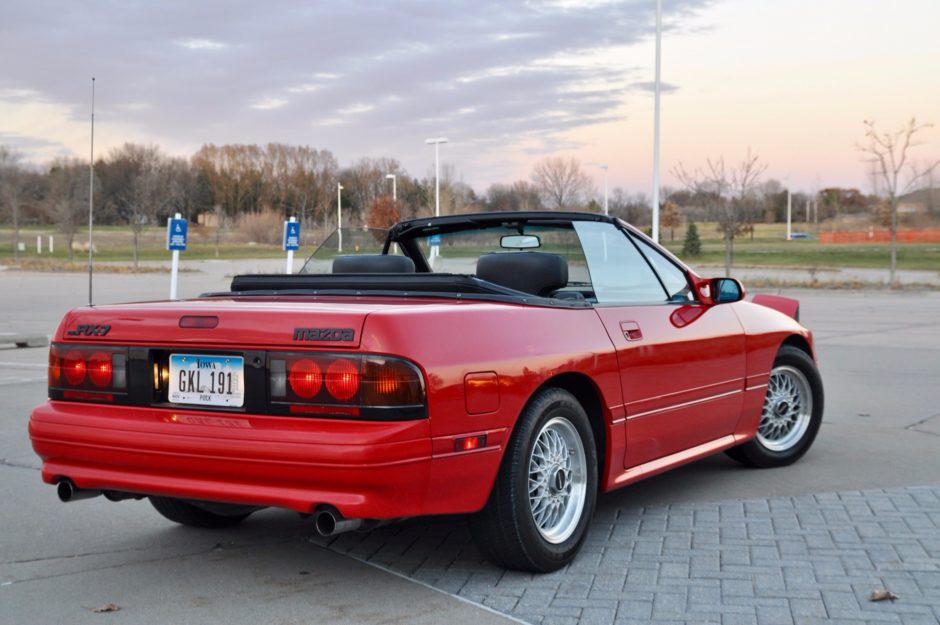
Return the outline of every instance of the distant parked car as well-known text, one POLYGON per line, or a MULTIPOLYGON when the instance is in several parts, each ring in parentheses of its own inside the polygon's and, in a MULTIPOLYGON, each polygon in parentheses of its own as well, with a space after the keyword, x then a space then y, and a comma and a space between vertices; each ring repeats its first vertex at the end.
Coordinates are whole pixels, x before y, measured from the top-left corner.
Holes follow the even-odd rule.
POLYGON ((810 448, 823 420, 823 389, 810 332, 798 323, 798 301, 769 295, 744 301, 745 290, 735 278, 702 278, 642 233, 619 219, 588 213, 520 212, 421 218, 394 225, 388 232, 350 234, 313 255, 300 275, 236 275, 229 290, 188 300, 85 307, 67 312, 54 336, 49 359, 49 400, 33 410, 28 428, 46 483, 56 484, 62 502, 102 495, 111 500, 148 498, 162 516, 185 525, 213 528, 235 525, 263 506, 282 507, 313 517, 316 530, 325 535, 422 515, 469 514, 472 535, 484 556, 505 567, 544 573, 573 560, 585 540, 597 495, 720 451, 749 466, 776 467, 795 462, 810 448), (380 253, 348 255, 371 244, 380 253))

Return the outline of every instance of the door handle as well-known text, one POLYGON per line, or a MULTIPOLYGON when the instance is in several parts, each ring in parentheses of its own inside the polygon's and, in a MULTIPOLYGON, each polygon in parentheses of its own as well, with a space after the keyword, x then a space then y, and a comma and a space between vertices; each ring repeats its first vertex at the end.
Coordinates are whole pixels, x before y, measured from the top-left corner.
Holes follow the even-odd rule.
POLYGON ((629 341, 637 341, 643 338, 642 330, 640 328, 637 322, 631 321, 622 321, 620 324, 625 339, 629 341))

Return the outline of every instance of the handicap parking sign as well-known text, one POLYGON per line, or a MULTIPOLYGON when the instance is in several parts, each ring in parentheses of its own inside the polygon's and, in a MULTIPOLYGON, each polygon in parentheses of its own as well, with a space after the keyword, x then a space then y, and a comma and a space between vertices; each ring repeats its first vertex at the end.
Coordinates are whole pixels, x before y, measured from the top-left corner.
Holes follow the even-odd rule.
POLYGON ((284 224, 283 240, 282 244, 284 251, 295 251, 299 249, 300 245, 300 223, 296 221, 285 221, 284 224))
POLYGON ((171 251, 182 251, 187 249, 187 220, 180 218, 168 218, 167 225, 167 249, 171 251))

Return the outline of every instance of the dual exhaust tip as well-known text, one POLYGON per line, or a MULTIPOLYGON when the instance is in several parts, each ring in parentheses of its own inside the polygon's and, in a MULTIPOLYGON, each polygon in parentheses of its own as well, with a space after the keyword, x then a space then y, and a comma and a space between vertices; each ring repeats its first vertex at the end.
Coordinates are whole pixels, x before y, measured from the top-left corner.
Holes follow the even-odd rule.
POLYGON ((145 496, 143 495, 119 491, 88 489, 83 489, 79 488, 69 479, 63 479, 57 483, 57 494, 61 502, 68 502, 94 498, 102 495, 110 501, 115 502, 131 499, 141 499, 145 496))
MULTIPOLYGON (((378 525, 378 522, 364 519, 348 519, 343 517, 339 511, 330 506, 323 506, 314 514, 314 525, 317 532, 324 537, 346 532, 369 528, 378 525)), ((63 479, 57 483, 57 494, 61 502, 68 502, 94 498, 103 495, 110 501, 118 501, 135 498, 141 500, 144 496, 130 493, 79 488, 69 479, 63 479)))
MULTIPOLYGON (((335 508, 331 506, 323 506, 314 514, 313 524, 320 536, 330 536, 377 526, 378 522, 365 519, 347 519, 335 508)), ((63 479, 56 486, 56 492, 61 502, 80 501, 84 499, 91 499, 103 495, 110 501, 122 501, 126 499, 143 499, 144 495, 107 490, 104 491, 77 487, 71 479, 63 479)))

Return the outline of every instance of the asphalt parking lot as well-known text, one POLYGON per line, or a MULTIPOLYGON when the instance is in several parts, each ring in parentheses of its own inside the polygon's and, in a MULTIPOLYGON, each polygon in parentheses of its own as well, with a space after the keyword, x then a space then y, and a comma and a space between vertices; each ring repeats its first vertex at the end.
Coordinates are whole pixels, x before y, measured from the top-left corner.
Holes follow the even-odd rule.
MULTIPOLYGON (((517 620, 532 623, 933 623, 940 617, 940 293, 809 291, 791 293, 802 300, 802 321, 815 332, 827 395, 825 423, 813 451, 793 467, 763 471, 744 469, 720 455, 602 497, 584 553, 567 569, 542 577, 505 572, 483 562, 470 543, 464 522, 456 517, 421 520, 328 539, 315 538, 311 526, 292 513, 267 509, 238 528, 208 532, 173 526, 143 502, 108 503, 99 499, 60 505, 52 488, 41 483, 25 430, 29 409, 45 397, 45 348, 0 349, 0 521, 4 529, 0 552, 0 623, 392 623, 496 623, 517 620), (900 599, 875 603, 868 601, 870 591, 888 586, 900 599), (120 611, 96 614, 92 609, 112 602, 120 611)), ((63 311, 88 300, 86 276, 0 272, 0 332, 51 333, 63 311)), ((167 276, 98 275, 98 302, 164 298, 167 276)), ((181 278, 182 295, 224 289, 230 266, 223 264, 181 278)))

